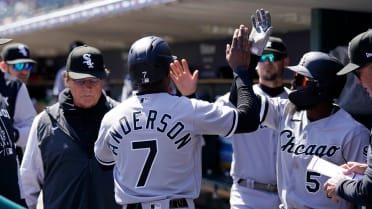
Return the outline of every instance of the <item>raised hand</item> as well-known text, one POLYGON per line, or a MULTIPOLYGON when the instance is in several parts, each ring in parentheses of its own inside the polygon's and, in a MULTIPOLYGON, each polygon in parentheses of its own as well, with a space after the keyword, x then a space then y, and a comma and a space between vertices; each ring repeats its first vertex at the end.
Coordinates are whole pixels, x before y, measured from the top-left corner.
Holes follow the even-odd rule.
POLYGON ((234 69, 239 66, 244 66, 248 67, 248 66, 250 62, 250 48, 251 46, 248 40, 249 29, 245 26, 240 24, 240 28, 235 30, 232 41, 231 45, 227 43, 226 50, 226 59, 232 69, 234 69))
POLYGON ((197 88, 197 84, 199 72, 200 71, 196 70, 191 75, 188 64, 186 60, 187 59, 183 59, 182 58, 181 63, 177 60, 170 64, 171 72, 170 70, 170 75, 174 83, 183 96, 187 96, 191 95, 195 93, 197 88))
POLYGON ((249 36, 249 39, 252 43, 251 53, 256 55, 261 56, 264 49, 269 38, 271 34, 272 27, 271 26, 271 16, 269 11, 265 11, 264 9, 259 9, 261 10, 256 10, 256 16, 253 15, 251 16, 252 26, 251 32, 249 36))

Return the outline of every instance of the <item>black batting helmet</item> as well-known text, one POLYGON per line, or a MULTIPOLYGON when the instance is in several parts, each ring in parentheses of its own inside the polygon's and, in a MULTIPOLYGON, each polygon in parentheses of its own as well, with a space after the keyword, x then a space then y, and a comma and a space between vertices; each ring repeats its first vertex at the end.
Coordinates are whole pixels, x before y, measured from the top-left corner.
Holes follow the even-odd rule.
POLYGON ((295 72, 304 76, 307 81, 307 85, 304 85, 297 90, 289 94, 289 98, 291 102, 301 109, 306 109, 322 101, 332 101, 339 96, 341 92, 346 81, 346 76, 338 76, 337 73, 339 71, 343 68, 343 64, 335 58, 328 55, 328 54, 322 52, 312 51, 304 54, 297 66, 293 66, 287 67, 291 70, 295 72))
POLYGON ((138 40, 134 43, 132 45, 129 51, 128 59, 128 63, 129 73, 134 83, 138 85, 141 84, 153 83, 161 80, 169 74, 169 65, 176 57, 172 56, 170 48, 166 41, 159 37, 155 36, 148 36, 138 40))

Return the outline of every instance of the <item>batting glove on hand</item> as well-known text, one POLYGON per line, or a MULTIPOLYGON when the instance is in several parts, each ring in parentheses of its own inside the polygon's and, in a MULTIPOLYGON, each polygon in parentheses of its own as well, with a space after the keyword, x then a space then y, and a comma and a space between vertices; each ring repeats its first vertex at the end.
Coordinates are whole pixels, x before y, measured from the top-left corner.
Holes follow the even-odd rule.
POLYGON ((271 34, 272 27, 271 26, 271 19, 270 12, 262 9, 258 10, 256 10, 256 16, 252 15, 251 17, 252 23, 252 27, 251 32, 249 36, 249 41, 251 41, 252 42, 251 53, 257 55, 257 56, 261 56, 268 40, 271 34))

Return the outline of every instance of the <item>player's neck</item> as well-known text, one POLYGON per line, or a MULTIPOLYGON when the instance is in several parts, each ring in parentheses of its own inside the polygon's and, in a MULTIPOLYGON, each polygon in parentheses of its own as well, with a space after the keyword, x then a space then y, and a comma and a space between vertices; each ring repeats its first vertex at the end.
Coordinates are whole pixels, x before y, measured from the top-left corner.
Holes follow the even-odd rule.
POLYGON ((169 83, 168 80, 163 80, 156 82, 147 84, 143 84, 138 86, 138 91, 137 95, 140 95, 154 93, 168 92, 169 87, 169 83))
POLYGON ((259 82, 260 84, 270 88, 275 88, 284 86, 283 85, 283 81, 281 79, 271 80, 267 80, 259 79, 259 82))
POLYGON ((266 85, 260 83, 259 86, 262 90, 264 92, 267 94, 272 97, 275 97, 279 95, 285 91, 284 86, 275 87, 271 87, 265 86, 266 85))
POLYGON ((331 103, 327 102, 321 102, 311 108, 307 110, 306 109, 308 119, 311 121, 316 121, 329 116, 336 112, 339 108, 331 103))

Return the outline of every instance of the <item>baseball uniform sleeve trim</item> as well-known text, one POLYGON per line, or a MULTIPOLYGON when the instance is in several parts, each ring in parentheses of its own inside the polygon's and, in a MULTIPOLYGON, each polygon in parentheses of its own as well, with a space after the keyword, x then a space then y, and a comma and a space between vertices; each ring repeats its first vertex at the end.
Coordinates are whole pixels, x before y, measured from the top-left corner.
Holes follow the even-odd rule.
POLYGON ((269 106, 268 100, 265 98, 267 97, 261 96, 259 97, 261 101, 260 116, 260 123, 262 123, 265 119, 267 115, 269 106))
POLYGON ((236 111, 232 111, 234 112, 233 116, 233 120, 234 122, 231 128, 227 134, 226 137, 229 137, 233 135, 237 127, 238 120, 237 119, 237 113, 236 111))
POLYGON ((96 158, 99 163, 103 165, 109 166, 115 164, 115 161, 105 161, 101 160, 95 155, 96 158))

